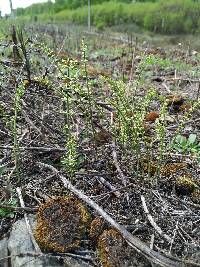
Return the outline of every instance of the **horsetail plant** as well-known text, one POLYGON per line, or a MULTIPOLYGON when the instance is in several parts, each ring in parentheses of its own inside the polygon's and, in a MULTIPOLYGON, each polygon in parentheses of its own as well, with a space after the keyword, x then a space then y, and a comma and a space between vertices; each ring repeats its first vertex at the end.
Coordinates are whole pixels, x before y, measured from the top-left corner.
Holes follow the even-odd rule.
POLYGON ((144 123, 148 108, 152 100, 157 97, 157 93, 155 89, 151 89, 147 92, 146 96, 142 98, 135 95, 134 104, 133 103, 132 93, 136 91, 133 87, 133 91, 122 81, 116 81, 112 79, 106 79, 109 85, 111 91, 111 95, 110 104, 114 107, 115 113, 115 121, 113 130, 117 140, 118 140, 122 147, 124 154, 127 159, 130 153, 130 149, 126 149, 130 146, 132 155, 136 162, 136 169, 134 163, 130 167, 131 172, 136 171, 137 175, 139 174, 139 168, 141 164, 143 156, 141 155, 144 153, 149 152, 149 147, 145 132, 145 123, 144 123), (145 147, 148 151, 143 151, 145 147))
MULTIPOLYGON (((163 157, 164 153, 166 150, 165 144, 166 130, 167 126, 166 124, 167 106, 167 101, 164 101, 162 106, 161 106, 159 119, 156 120, 156 125, 155 129, 156 135, 156 139, 158 142, 159 143, 158 148, 158 162, 156 172, 156 176, 158 177, 160 176, 160 172, 162 165, 163 157)), ((157 179, 156 177, 154 182, 157 184, 157 179)))
POLYGON ((67 151, 63 157, 62 156, 62 161, 61 161, 63 165, 70 177, 70 179, 73 179, 76 170, 77 150, 76 152, 77 146, 77 138, 75 133, 74 124, 74 115, 75 117, 74 105, 73 92, 78 77, 77 75, 77 71, 76 67, 77 63, 76 61, 71 60, 67 59, 69 60, 62 60, 58 63, 59 73, 60 78, 64 81, 67 81, 64 86, 60 87, 60 91, 62 100, 62 111, 64 115, 64 119, 65 123, 64 128, 64 132, 66 140, 66 145, 67 151))

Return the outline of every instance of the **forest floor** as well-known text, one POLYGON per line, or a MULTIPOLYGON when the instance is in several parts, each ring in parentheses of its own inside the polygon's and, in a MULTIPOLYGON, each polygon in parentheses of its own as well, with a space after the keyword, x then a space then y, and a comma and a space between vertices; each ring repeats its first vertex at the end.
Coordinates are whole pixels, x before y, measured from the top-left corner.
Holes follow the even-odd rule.
MULTIPOLYGON (((200 144, 200 52, 188 48, 184 50, 184 44, 179 44, 169 47, 159 47, 151 46, 146 42, 139 43, 132 36, 120 38, 117 34, 82 33, 50 25, 32 25, 26 29, 25 34, 11 32, 1 40, 0 47, 1 58, 0 63, 0 214, 0 238, 8 236, 13 223, 23 216, 24 209, 21 209, 16 189, 20 187, 27 212, 35 213, 39 205, 51 197, 70 195, 69 190, 64 187, 62 182, 52 170, 44 166, 52 166, 70 180, 75 187, 93 200, 116 221, 149 246, 163 255, 168 255, 200 264, 200 144), (121 142, 120 135, 122 131, 120 113, 125 111, 117 108, 124 102, 128 104, 125 117, 130 118, 127 123, 131 128, 136 114, 143 116, 144 131, 140 141, 139 158, 131 145, 130 140, 121 142), (66 124, 76 139, 76 168, 70 173, 66 162, 67 144, 66 124), (121 88, 132 88, 137 110, 130 110, 132 95, 127 93, 121 103, 120 92, 112 91, 112 83, 121 82, 121 88), (136 104, 145 99, 151 88, 156 94, 145 108, 145 115, 136 104), (158 139, 163 136, 157 130, 162 128, 164 132, 163 143, 158 139), (81 44, 83 38, 88 48, 86 52, 81 44), (70 100, 62 93, 69 89, 70 100), (162 114, 164 109, 163 102, 165 102, 164 124, 162 114), (67 71, 72 71, 73 80, 67 71), (159 129, 158 120, 162 117, 159 129), (149 153, 147 143, 151 144, 149 153), (85 65, 87 69, 82 76, 85 65), (87 61, 83 58, 86 54, 87 61)), ((93 243, 86 234, 81 243, 81 248, 73 252, 78 254, 87 250, 94 265, 100 266, 93 243)), ((126 265, 123 257, 132 259, 135 251, 127 245, 123 247, 123 256, 117 254, 118 259, 112 266, 135 266, 130 262, 126 265)), ((88 206, 92 219, 98 217, 98 212, 88 206)))

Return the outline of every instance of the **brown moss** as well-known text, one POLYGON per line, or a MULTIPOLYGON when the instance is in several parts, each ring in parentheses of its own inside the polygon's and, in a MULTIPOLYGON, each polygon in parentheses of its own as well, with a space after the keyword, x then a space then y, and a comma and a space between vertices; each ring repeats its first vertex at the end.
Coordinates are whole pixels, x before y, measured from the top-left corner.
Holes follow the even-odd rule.
POLYGON ((182 111, 187 110, 188 106, 189 107, 187 103, 186 104, 186 99, 184 98, 180 95, 169 95, 167 98, 168 108, 169 106, 169 111, 179 112, 182 111))
POLYGON ((198 203, 196 204, 200 204, 200 189, 195 189, 192 193, 192 198, 193 202, 198 203))
POLYGON ((185 100, 181 95, 169 95, 168 94, 167 99, 168 106, 176 104, 177 105, 182 105, 185 100))
POLYGON ((36 227, 34 234, 36 240, 42 249, 47 250, 58 252, 62 253, 79 247, 81 239, 82 239, 86 228, 89 221, 89 215, 86 209, 79 200, 72 197, 57 197, 54 199, 50 199, 44 204, 40 206, 37 216, 37 220, 36 227))
MULTIPOLYGON (((171 163, 165 164, 162 168, 161 166, 160 174, 163 176, 169 176, 175 173, 180 170, 187 169, 188 165, 189 164, 185 163, 181 162, 183 163, 171 163)), ((152 160, 144 159, 143 166, 144 173, 149 171, 151 175, 154 175, 156 172, 158 167, 157 162, 152 160)))
POLYGON ((10 199, 11 195, 11 194, 10 190, 6 187, 1 187, 0 190, 0 197, 1 201, 7 200, 6 201, 10 199))
POLYGON ((153 161, 145 159, 144 163, 143 164, 143 169, 145 173, 148 173, 148 171, 151 176, 152 176, 156 173, 157 167, 157 165, 155 161, 153 161))
POLYGON ((195 182, 192 178, 185 175, 184 175, 180 177, 179 177, 176 179, 175 188, 177 194, 185 195, 189 195, 192 194, 197 186, 195 182))
POLYGON ((145 121, 151 122, 155 122, 156 119, 159 118, 160 115, 159 112, 153 111, 151 112, 149 112, 145 117, 145 121))
POLYGON ((119 255, 123 247, 123 239, 121 235, 117 231, 113 229, 108 229, 110 230, 105 230, 99 238, 98 245, 98 251, 99 257, 103 266, 104 267, 119 267, 121 266, 119 258, 119 255))
POLYGON ((100 131, 95 133, 94 138, 96 143, 99 144, 105 144, 111 141, 112 137, 111 133, 105 129, 101 129, 100 131))
POLYGON ((179 108, 179 110, 184 112, 185 111, 189 110, 191 108, 191 104, 187 103, 182 104, 179 108))
POLYGON ((166 176, 170 176, 172 174, 176 173, 177 171, 187 169, 188 165, 187 163, 181 162, 179 163, 169 163, 165 165, 165 166, 161 168, 161 175, 166 176))
POLYGON ((37 85, 39 87, 45 87, 49 85, 50 85, 50 83, 48 79, 46 78, 39 77, 35 77, 31 82, 33 85, 37 85))
POLYGON ((97 242, 98 238, 102 233, 105 228, 105 223, 103 219, 99 217, 96 217, 92 222, 90 226, 89 236, 90 238, 93 242, 97 242))
POLYGON ((27 88, 29 87, 30 83, 30 81, 26 79, 24 79, 23 82, 24 87, 27 88))
POLYGON ((54 53, 54 57, 55 56, 60 59, 65 59, 65 60, 71 57, 71 55, 67 52, 63 51, 59 51, 59 52, 54 53))
POLYGON ((151 138, 151 137, 153 134, 152 128, 153 129, 150 125, 143 123, 144 133, 146 136, 147 137, 151 138))

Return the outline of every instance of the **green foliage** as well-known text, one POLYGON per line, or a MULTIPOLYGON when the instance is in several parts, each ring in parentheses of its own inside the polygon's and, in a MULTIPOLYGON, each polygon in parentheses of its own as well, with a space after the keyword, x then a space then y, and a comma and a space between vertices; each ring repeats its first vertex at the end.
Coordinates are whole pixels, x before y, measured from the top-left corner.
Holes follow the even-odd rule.
POLYGON ((158 2, 150 12, 145 16, 144 21, 144 27, 148 30, 160 33, 166 33, 170 34, 181 33, 193 33, 198 31, 198 21, 200 14, 200 7, 199 3, 191 0, 182 0, 172 1, 174 0, 164 1, 163 0, 158 2))
POLYGON ((187 137, 181 135, 177 135, 177 136, 172 144, 172 148, 178 151, 179 152, 184 154, 189 153, 195 154, 197 157, 199 163, 200 161, 200 144, 197 140, 197 135, 195 134, 190 134, 188 138, 185 138, 187 137))
MULTIPOLYGON (((148 65, 148 57, 144 57, 138 69, 139 75, 137 76, 135 85, 132 87, 127 86, 127 84, 122 81, 116 81, 112 79, 106 79, 106 80, 111 91, 111 96, 109 99, 111 106, 114 107, 116 114, 115 113, 116 118, 112 126, 115 137, 121 147, 125 157, 129 158, 128 152, 130 152, 132 156, 136 158, 136 169, 131 162, 129 167, 131 171, 137 171, 139 174, 139 169, 143 155, 144 148, 146 156, 147 156, 149 148, 150 142, 145 132, 145 125, 144 123, 145 117, 148 112, 148 108, 153 100, 157 99, 158 97, 156 90, 152 88, 148 91, 144 97, 135 97, 140 87, 143 83, 143 78, 145 73, 145 69, 148 65)), ((161 122, 157 128, 160 130, 159 137, 159 145, 160 159, 162 157, 164 146, 163 144, 166 137, 165 132, 166 128, 164 122, 161 128, 161 122)))
POLYGON ((53 4, 51 1, 49 1, 45 3, 41 3, 33 4, 31 5, 26 8, 17 8, 15 11, 15 15, 18 16, 26 16, 35 17, 33 16, 38 15, 44 13, 48 13, 48 14, 52 12, 53 10, 54 5, 53 4))
POLYGON ((71 90, 72 90, 76 87, 78 76, 77 62, 73 60, 69 61, 66 61, 62 60, 62 61, 58 63, 58 64, 60 71, 59 75, 61 79, 65 80, 66 79, 69 81, 64 88, 60 88, 60 92, 62 97, 64 110, 65 120, 64 131, 66 139, 66 147, 68 151, 66 153, 63 157, 62 159, 62 163, 64 167, 67 171, 71 179, 73 179, 74 173, 77 168, 77 162, 76 160, 78 155, 77 152, 77 139, 76 135, 74 131, 74 127, 73 123, 74 113, 73 109, 74 105, 74 100, 70 95, 71 90))
POLYGON ((76 170, 78 166, 77 159, 77 141, 75 137, 71 135, 68 139, 66 145, 66 146, 68 150, 65 155, 64 155, 62 159, 62 163, 65 168, 68 172, 71 179, 73 178, 75 170, 76 170))
MULTIPOLYGON (((126 23, 134 23, 142 27, 147 30, 152 31, 157 33, 170 34, 191 33, 200 32, 200 7, 199 3, 192 0, 176 0, 178 1, 171 0, 167 1, 163 0, 148 1, 142 0, 134 2, 127 0, 114 0, 110 1, 102 0, 93 0, 91 3, 91 23, 100 30, 104 29, 107 26, 120 25, 126 23)), ((87 6, 89 0, 56 0, 54 4, 50 2, 39 4, 34 4, 31 6, 24 9, 17 9, 15 13, 19 16, 26 16, 28 15, 33 18, 38 15, 45 14, 39 18, 42 19, 49 20, 53 17, 57 20, 66 20, 80 24, 87 24, 88 9, 87 6)))
MULTIPOLYGON (((15 214, 15 213, 12 209, 6 208, 0 208, 0 218, 2 217, 6 217, 13 218, 15 214)), ((7 204, 7 206, 16 207, 17 205, 17 199, 13 198, 7 201, 2 202, 4 203, 0 203, 6 206, 7 204)))
POLYGON ((4 166, 0 166, 0 178, 2 176, 6 169, 6 167, 4 166))
MULTIPOLYGON (((160 1, 156 3, 147 2, 143 3, 120 3, 116 1, 105 2, 101 4, 95 5, 91 7, 91 23, 101 29, 105 27, 105 26, 118 25, 122 23, 134 23, 148 30, 160 33, 170 34, 183 33, 193 33, 199 31, 200 4, 196 3, 191 0, 179 0, 175 2, 170 0, 171 1, 160 1)), ((73 22, 77 23, 81 23, 87 24, 87 18, 88 12, 87 7, 79 8, 70 12, 64 11, 55 15, 55 18, 60 20, 65 19, 71 20, 73 22)))

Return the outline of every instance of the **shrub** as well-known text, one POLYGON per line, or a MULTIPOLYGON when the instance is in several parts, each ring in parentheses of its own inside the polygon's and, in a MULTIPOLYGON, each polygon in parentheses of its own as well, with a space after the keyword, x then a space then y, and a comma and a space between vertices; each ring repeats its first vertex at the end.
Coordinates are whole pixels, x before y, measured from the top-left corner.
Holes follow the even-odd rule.
MULTIPOLYGON (((200 4, 191 0, 176 0, 178 1, 171 0, 167 1, 163 0, 157 1, 142 1, 134 3, 128 0, 112 1, 97 1, 93 1, 93 5, 91 7, 91 23, 100 30, 107 26, 118 25, 125 23, 134 23, 150 31, 166 34, 192 33, 199 32, 200 24, 200 4)), ((69 7, 77 9, 64 9, 60 11, 60 9, 53 9, 57 11, 54 16, 55 20, 62 20, 69 21, 80 24, 87 24, 88 10, 86 3, 88 2, 84 0, 82 2, 78 1, 70 1, 74 3, 69 7)), ((47 17, 52 17, 52 5, 46 6, 46 14, 39 17, 42 19, 48 21, 47 17)), ((41 9, 40 4, 37 4, 32 11, 32 16, 43 13, 42 12, 45 8, 41 9)), ((19 15, 30 15, 30 6, 26 11, 18 10, 19 15)), ((66 4, 62 6, 65 8, 66 4)))

